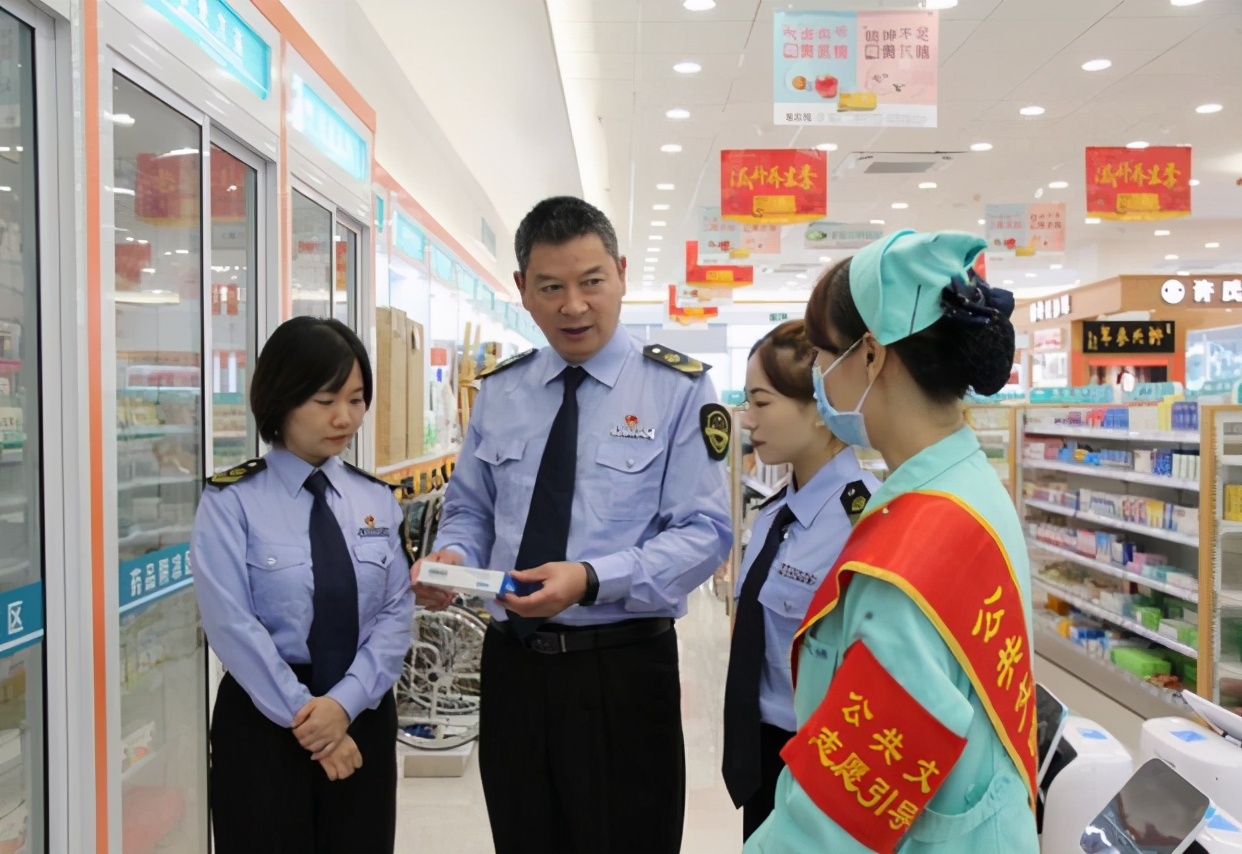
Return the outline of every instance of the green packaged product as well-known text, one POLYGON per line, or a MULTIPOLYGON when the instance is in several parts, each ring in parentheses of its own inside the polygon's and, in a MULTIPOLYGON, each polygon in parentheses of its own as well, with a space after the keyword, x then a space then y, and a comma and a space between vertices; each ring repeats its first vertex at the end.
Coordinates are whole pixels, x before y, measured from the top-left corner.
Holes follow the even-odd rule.
POLYGON ((1146 628, 1152 631, 1158 631, 1163 616, 1159 607, 1151 606, 1134 607, 1134 619, 1146 628))
POLYGON ((1157 675, 1170 675, 1173 669, 1171 663, 1148 650, 1124 648, 1114 648, 1111 652, 1113 663, 1122 669, 1142 678, 1146 679, 1157 675))
POLYGON ((1198 637, 1199 633, 1197 627, 1191 626, 1189 627, 1180 629, 1178 633, 1178 642, 1197 649, 1198 647, 1198 637))

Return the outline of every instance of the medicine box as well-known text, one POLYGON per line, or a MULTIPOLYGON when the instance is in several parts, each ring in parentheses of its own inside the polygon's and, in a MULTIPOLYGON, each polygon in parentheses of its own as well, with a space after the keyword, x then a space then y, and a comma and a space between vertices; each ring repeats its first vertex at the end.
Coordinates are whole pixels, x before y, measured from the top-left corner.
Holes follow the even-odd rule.
POLYGON ((455 590, 462 593, 488 599, 516 592, 516 587, 511 577, 506 573, 500 571, 456 566, 438 562, 424 561, 418 580, 423 583, 455 590))

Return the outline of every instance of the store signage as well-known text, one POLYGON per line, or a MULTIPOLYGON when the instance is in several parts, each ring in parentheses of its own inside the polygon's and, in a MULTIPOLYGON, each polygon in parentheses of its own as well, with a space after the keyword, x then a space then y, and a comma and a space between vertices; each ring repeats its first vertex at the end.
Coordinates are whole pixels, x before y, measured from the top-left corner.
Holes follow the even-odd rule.
POLYGON ((672 284, 668 286, 668 315, 670 319, 683 323, 696 322, 706 322, 708 318, 717 317, 719 313, 718 307, 704 304, 697 304, 693 301, 683 301, 684 296, 682 287, 672 284))
POLYGON ((1162 284, 1161 295, 1163 302, 1169 305, 1180 305, 1185 304, 1189 307, 1204 307, 1231 306, 1235 304, 1242 304, 1242 278, 1194 277, 1168 279, 1162 284))
POLYGON ((193 578, 190 562, 190 545, 185 543, 152 552, 142 557, 121 563, 119 575, 119 594, 120 613, 124 614, 137 608, 150 604, 192 584, 193 578))
POLYGON ((394 216, 393 246, 411 260, 421 264, 425 263, 427 242, 426 236, 420 227, 407 215, 399 209, 394 216))
POLYGON ((807 225, 805 233, 805 248, 813 250, 834 249, 860 249, 885 237, 883 228, 867 224, 849 224, 818 220, 807 225))
POLYGON ((0 657, 5 657, 40 641, 45 635, 44 614, 44 595, 42 582, 35 582, 0 594, 0 613, 4 620, 0 634, 0 657))
POLYGON ((1029 307, 1030 319, 1032 323, 1058 319, 1069 316, 1072 312, 1071 294, 1064 294, 1056 297, 1032 302, 1029 307))
POLYGON ((431 248, 432 272, 434 277, 449 285, 454 284, 454 262, 451 255, 433 243, 431 248))
POLYGON ((771 313, 769 316, 769 322, 783 322, 789 320, 789 314, 782 312, 780 313, 771 313))
POLYGON ((1123 402, 1161 402, 1171 395, 1181 394, 1183 389, 1180 383, 1172 382, 1160 382, 1158 383, 1144 383, 1138 384, 1131 390, 1123 393, 1123 402))
POLYGON ((994 204, 985 206, 986 237, 990 251, 1012 251, 1017 256, 1031 256, 1039 252, 1065 252, 1065 240, 1066 206, 1062 204, 994 204))
POLYGON ((1104 219, 1135 221, 1168 219, 1189 216, 1191 212, 1191 193, 1190 189, 1192 150, 1189 146, 1160 146, 1143 149, 1133 149, 1122 147, 1090 147, 1086 149, 1087 215, 1104 219))
POLYGON ((774 22, 774 123, 780 125, 912 127, 937 127, 937 84, 940 61, 937 12, 911 11, 809 12, 776 12, 774 22))
POLYGON ((686 283, 692 285, 704 285, 722 287, 738 287, 754 284, 754 268, 750 266, 724 265, 704 265, 699 262, 697 241, 686 241, 686 283))
POLYGON ((1082 349, 1085 354, 1126 354, 1171 353, 1176 352, 1175 324, 1171 321, 1084 321, 1082 325, 1082 349))
POLYGON ((810 149, 773 149, 769 150, 722 150, 721 155, 721 211, 724 219, 753 224, 787 224, 818 220, 826 214, 828 177, 826 152, 810 149))
POLYGON ((385 213, 385 199, 379 194, 374 194, 374 222, 377 232, 381 234, 384 232, 386 224, 385 213))
POLYGON ((698 241, 702 256, 706 258, 727 257, 732 251, 740 247, 741 224, 722 218, 720 207, 700 207, 698 211, 699 222, 698 241))
POLYGON ((1089 386, 1058 388, 1042 388, 1032 389, 1029 394, 1029 402, 1033 404, 1105 404, 1114 402, 1114 387, 1110 385, 1093 385, 1089 386))
POLYGON ((1037 330, 1034 334, 1032 351, 1036 353, 1059 352, 1065 349, 1064 336, 1064 327, 1056 327, 1051 329, 1037 330))
POLYGON ((289 124, 331 161, 356 180, 368 181, 370 167, 370 155, 367 141, 303 78, 295 72, 292 76, 290 91, 289 124))
POLYGON ((147 0, 147 5, 167 19, 232 76, 261 98, 266 99, 270 93, 271 70, 271 51, 269 45, 223 0, 147 0))

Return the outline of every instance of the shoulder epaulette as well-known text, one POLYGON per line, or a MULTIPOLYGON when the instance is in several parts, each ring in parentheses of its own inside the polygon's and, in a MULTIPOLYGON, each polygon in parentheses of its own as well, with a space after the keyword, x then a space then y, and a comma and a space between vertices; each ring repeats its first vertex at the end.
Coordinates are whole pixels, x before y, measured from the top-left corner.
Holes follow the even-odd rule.
POLYGON ((686 375, 697 379, 712 367, 684 354, 658 344, 645 346, 643 353, 644 357, 664 366, 674 369, 686 375))
POLYGON ((260 458, 250 460, 241 465, 207 478, 206 484, 220 488, 230 486, 264 470, 266 466, 266 461, 260 458))
POLYGON ((360 468, 350 463, 346 462, 343 464, 349 469, 359 475, 390 490, 398 489, 398 486, 385 481, 375 475, 360 468))
POLYGON ((753 509, 757 510, 761 510, 783 499, 787 491, 788 487, 784 486, 765 499, 753 509))
POLYGON ((856 523, 864 511, 871 497, 871 492, 863 481, 859 480, 848 483, 841 494, 841 503, 846 514, 852 524, 856 523))
POLYGON ((530 349, 497 363, 491 367, 484 370, 476 376, 479 380, 496 375, 535 354, 537 349, 530 349))

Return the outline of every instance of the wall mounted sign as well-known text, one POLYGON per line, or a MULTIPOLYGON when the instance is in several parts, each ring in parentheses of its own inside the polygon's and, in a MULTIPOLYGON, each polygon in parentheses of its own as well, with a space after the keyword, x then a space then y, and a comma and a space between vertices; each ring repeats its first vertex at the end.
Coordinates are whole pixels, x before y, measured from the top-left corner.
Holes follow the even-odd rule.
POLYGON ((1029 402, 1033 404, 1105 404, 1114 402, 1114 385, 1094 385, 1063 388, 1044 388, 1032 389, 1029 394, 1029 402))
POLYGON ((271 70, 271 51, 269 45, 223 0, 147 0, 147 5, 173 24, 233 77, 262 99, 266 99, 270 93, 271 70))
POLYGON ((1133 221, 1158 220, 1189 216, 1191 212, 1191 193, 1190 189, 1192 150, 1189 146, 1161 146, 1142 149, 1108 147, 1090 147, 1086 149, 1087 215, 1104 219, 1133 221))
POLYGON ((1176 351, 1175 324, 1171 321, 1083 321, 1082 346, 1084 354, 1135 354, 1172 353, 1176 351))
POLYGON ((139 558, 122 562, 119 568, 119 602, 121 614, 150 604, 192 584, 193 580, 189 543, 184 543, 152 552, 139 558))
POLYGON ((940 64, 937 11, 777 12, 774 19, 774 122, 778 125, 814 125, 936 128, 938 68, 940 64))
POLYGON ((355 180, 369 180, 370 156, 368 142, 305 80, 295 72, 292 76, 290 91, 289 124, 330 160, 355 180))
POLYGON ((407 215, 398 209, 394 219, 393 246, 411 260, 420 263, 425 263, 426 255, 427 239, 421 228, 407 215))
POLYGON ((1242 278, 1196 277, 1170 278, 1164 282, 1161 289, 1161 299, 1168 305, 1186 305, 1190 307, 1206 307, 1229 306, 1242 303, 1242 278))
POLYGON ((994 204, 985 207, 986 237, 991 252, 1013 251, 1017 256, 1031 256, 1038 252, 1065 252, 1065 240, 1066 206, 1062 204, 994 204))
POLYGON ((42 583, 36 582, 0 594, 0 614, 5 622, 0 623, 0 657, 6 657, 43 639, 44 635, 44 596, 42 583))
POLYGON ((1029 305, 1030 321, 1034 323, 1049 320, 1054 320, 1070 316, 1072 309, 1071 294, 1064 294, 1057 297, 1035 301, 1029 305))
POLYGON ((822 218, 827 212, 828 173, 826 152, 810 149, 773 149, 769 150, 722 150, 721 155, 721 214, 725 219, 752 224, 785 224, 812 221, 822 218))

